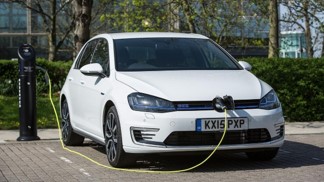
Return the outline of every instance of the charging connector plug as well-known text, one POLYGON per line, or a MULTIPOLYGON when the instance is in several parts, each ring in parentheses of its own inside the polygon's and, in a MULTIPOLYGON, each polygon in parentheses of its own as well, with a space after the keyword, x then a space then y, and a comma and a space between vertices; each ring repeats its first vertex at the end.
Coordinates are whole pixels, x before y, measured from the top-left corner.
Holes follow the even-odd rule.
POLYGON ((213 105, 214 109, 218 112, 223 112, 226 108, 225 104, 224 103, 223 98, 219 97, 221 96, 216 96, 213 100, 213 105))
POLYGON ((224 104, 225 105, 227 110, 234 110, 235 108, 235 104, 233 99, 232 96, 228 96, 226 94, 223 98, 224 104))
POLYGON ((224 112, 225 108, 227 110, 234 110, 235 108, 235 104, 233 99, 232 96, 227 96, 226 94, 223 98, 219 96, 217 96, 214 98, 212 102, 213 104, 214 109, 218 112, 224 112))

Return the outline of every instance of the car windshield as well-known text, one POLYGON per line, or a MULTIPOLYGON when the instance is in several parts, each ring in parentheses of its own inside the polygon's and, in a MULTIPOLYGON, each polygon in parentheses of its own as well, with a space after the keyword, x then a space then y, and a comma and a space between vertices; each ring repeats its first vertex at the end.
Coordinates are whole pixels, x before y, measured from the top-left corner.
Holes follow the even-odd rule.
POLYGON ((132 39, 119 39, 114 42, 115 49, 116 71, 142 71, 165 70, 235 70, 240 69, 238 64, 222 51, 218 46, 208 39, 184 38, 136 38, 132 39))

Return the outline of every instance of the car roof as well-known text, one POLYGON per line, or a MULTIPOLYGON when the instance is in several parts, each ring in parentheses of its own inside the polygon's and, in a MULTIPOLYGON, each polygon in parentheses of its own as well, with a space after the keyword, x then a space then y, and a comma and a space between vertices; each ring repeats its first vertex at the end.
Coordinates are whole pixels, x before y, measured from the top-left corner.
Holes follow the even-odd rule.
POLYGON ((113 39, 123 39, 142 38, 160 38, 164 37, 183 38, 195 38, 204 39, 208 39, 208 38, 204 36, 199 34, 188 33, 184 33, 166 32, 128 32, 123 33, 114 33, 100 34, 92 38, 105 37, 107 38, 110 37, 113 39))

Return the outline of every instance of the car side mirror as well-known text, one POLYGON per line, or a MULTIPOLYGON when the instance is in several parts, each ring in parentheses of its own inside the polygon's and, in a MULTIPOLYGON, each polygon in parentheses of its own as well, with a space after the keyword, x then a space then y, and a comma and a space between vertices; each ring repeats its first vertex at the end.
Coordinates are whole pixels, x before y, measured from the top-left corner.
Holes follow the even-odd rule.
POLYGON ((80 69, 81 73, 82 73, 86 75, 96 75, 104 77, 106 77, 106 75, 104 73, 102 66, 98 63, 92 63, 90 64, 85 65, 80 69))
POLYGON ((250 71, 252 70, 252 66, 248 63, 244 61, 239 61, 239 63, 245 70, 250 71))

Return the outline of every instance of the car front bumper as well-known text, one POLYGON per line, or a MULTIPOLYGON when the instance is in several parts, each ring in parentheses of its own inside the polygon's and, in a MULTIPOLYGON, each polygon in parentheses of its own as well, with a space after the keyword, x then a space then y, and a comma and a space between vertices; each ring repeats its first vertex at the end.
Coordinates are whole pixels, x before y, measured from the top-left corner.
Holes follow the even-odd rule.
MULTIPOLYGON (((224 131, 202 132, 196 132, 196 120, 206 118, 224 118, 225 114, 214 111, 187 111, 164 113, 147 113, 128 110, 126 115, 120 115, 124 151, 128 153, 152 153, 179 152, 210 151, 214 149, 219 142, 224 131)), ((284 139, 284 120, 281 108, 271 110, 251 109, 228 111, 227 118, 244 117, 248 119, 248 129, 233 131, 228 130, 225 135, 224 139, 218 150, 249 150, 269 148, 278 148, 283 145, 284 139)))

